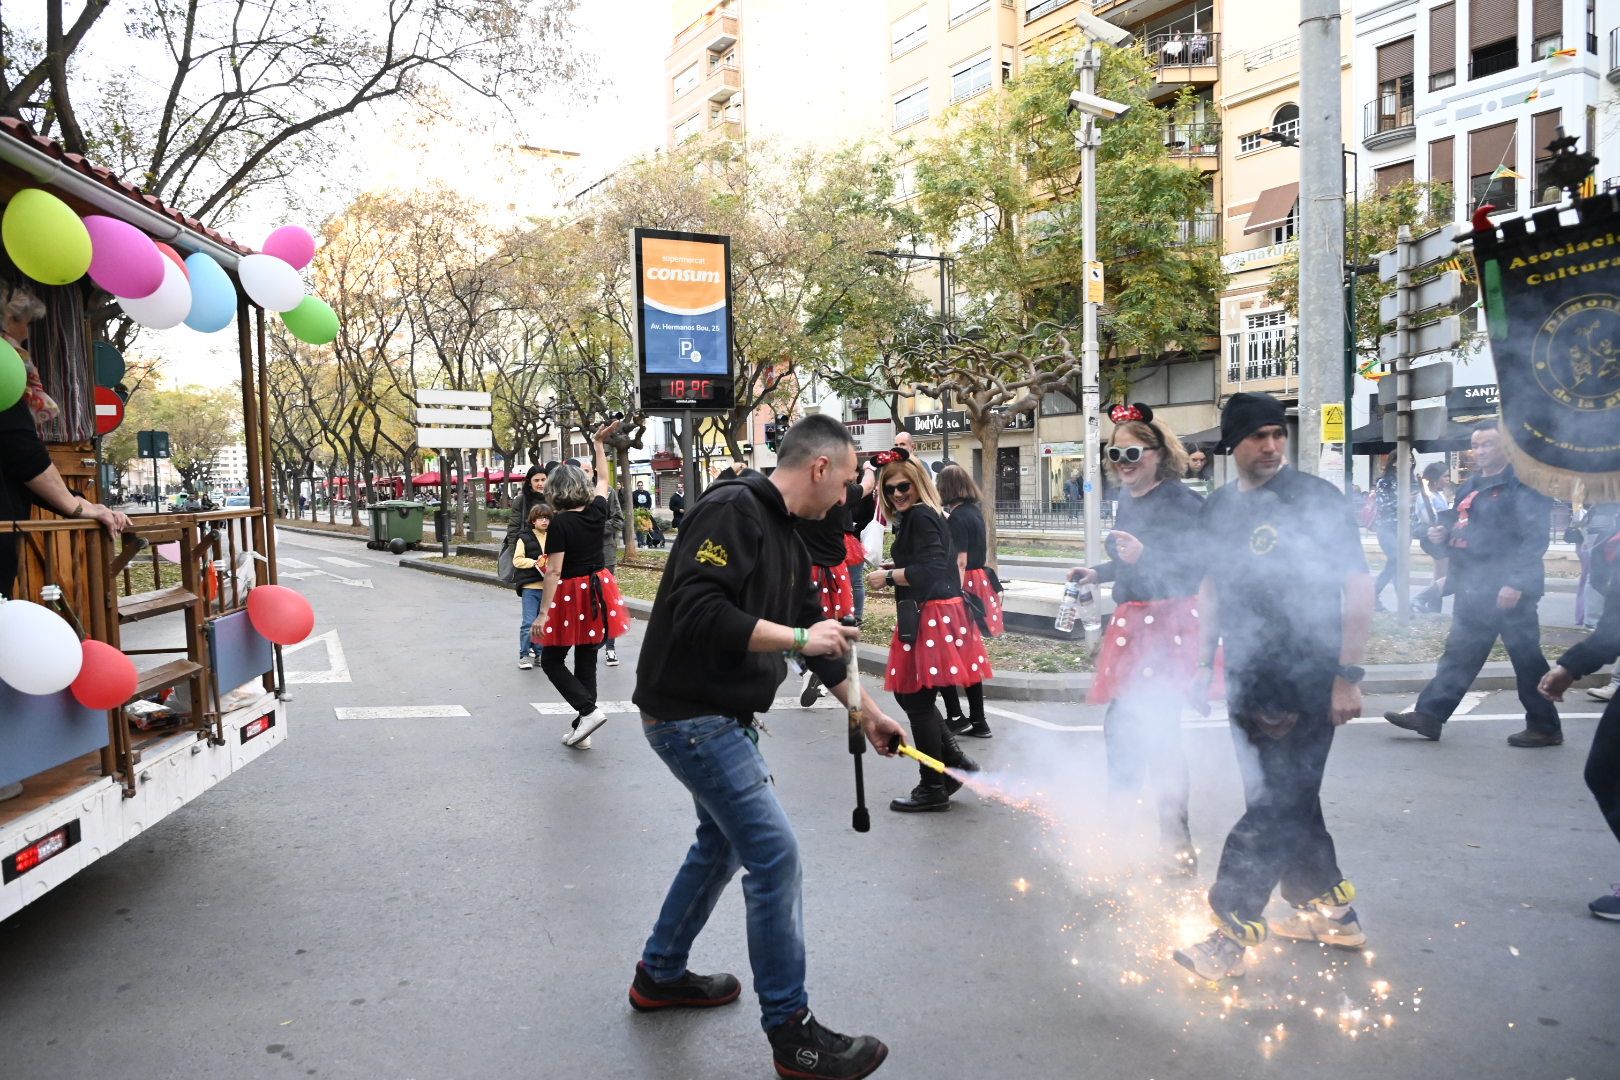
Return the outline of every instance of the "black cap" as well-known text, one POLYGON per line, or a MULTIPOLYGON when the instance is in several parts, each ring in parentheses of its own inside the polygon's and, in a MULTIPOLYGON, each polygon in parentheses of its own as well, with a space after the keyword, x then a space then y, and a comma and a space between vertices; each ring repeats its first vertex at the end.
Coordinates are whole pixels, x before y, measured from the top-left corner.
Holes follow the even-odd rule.
POLYGON ((1218 451, 1229 454, 1237 444, 1260 428, 1271 425, 1286 425, 1286 412, 1283 404, 1267 393, 1239 392, 1230 397, 1222 410, 1218 451))

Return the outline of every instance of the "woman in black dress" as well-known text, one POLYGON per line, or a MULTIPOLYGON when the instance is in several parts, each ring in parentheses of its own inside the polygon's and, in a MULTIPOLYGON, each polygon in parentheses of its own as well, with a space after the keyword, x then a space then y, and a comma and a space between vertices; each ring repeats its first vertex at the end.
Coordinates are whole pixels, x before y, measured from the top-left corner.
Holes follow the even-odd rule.
MULTIPOLYGON (((977 607, 971 614, 986 636, 999 637, 1004 631, 1001 597, 1003 589, 994 569, 986 565, 987 529, 980 506, 981 492, 973 478, 960 465, 948 464, 938 474, 938 489, 944 506, 962 580, 962 587, 970 608, 977 607)), ((941 688, 949 730, 960 736, 990 738, 992 733, 985 717, 982 679, 967 684, 968 714, 964 717, 955 687, 941 688)))
MULTIPOLYGON (((902 448, 879 453, 878 491, 884 513, 895 526, 895 540, 891 551, 892 567, 872 572, 867 581, 868 589, 894 589, 898 622, 891 642, 884 688, 892 692, 910 721, 916 749, 962 771, 978 771, 978 766, 962 752, 936 706, 936 697, 942 687, 964 687, 993 675, 981 635, 962 600, 961 576, 937 494, 926 470, 902 448)), ((948 810, 949 796, 960 783, 922 766, 920 782, 908 798, 892 800, 891 809, 902 812, 948 810)))

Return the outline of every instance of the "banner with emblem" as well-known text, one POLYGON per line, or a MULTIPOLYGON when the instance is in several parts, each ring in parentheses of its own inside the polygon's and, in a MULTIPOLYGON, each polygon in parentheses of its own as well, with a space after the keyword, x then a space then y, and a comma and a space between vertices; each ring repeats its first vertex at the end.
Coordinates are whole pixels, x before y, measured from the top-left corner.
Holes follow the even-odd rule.
POLYGON ((1501 425, 1515 469, 1523 481, 1550 496, 1571 500, 1581 488, 1586 502, 1620 500, 1620 193, 1580 200, 1574 211, 1551 208, 1531 216, 1507 219, 1493 226, 1483 213, 1476 216, 1472 239, 1500 395, 1501 425))

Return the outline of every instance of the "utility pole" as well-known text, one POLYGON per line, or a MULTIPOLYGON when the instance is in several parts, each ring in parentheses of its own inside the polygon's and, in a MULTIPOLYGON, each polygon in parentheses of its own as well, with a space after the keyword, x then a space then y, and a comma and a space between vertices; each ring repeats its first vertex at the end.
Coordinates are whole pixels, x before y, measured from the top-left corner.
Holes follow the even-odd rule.
MULTIPOLYGON (((1100 504, 1103 496, 1100 463, 1100 370, 1097 320, 1098 312, 1087 281, 1081 298, 1083 321, 1081 386, 1084 446, 1083 459, 1083 520, 1085 565, 1096 565, 1100 559, 1100 504)), ((1097 198, 1096 194, 1097 150, 1101 141, 1101 131, 1096 118, 1088 113, 1082 115, 1075 139, 1081 154, 1081 183, 1083 191, 1083 262, 1088 269, 1096 262, 1097 198)), ((1074 63, 1080 92, 1085 95, 1095 95, 1101 52, 1095 43, 1089 41, 1074 63)))
POLYGON ((1339 0, 1300 0, 1301 113, 1300 256, 1297 352, 1300 372, 1298 414, 1299 433, 1298 468, 1311 476, 1320 473, 1322 406, 1342 390, 1335 386, 1333 358, 1342 358, 1346 317, 1343 285, 1344 191, 1342 167, 1341 24, 1339 0))

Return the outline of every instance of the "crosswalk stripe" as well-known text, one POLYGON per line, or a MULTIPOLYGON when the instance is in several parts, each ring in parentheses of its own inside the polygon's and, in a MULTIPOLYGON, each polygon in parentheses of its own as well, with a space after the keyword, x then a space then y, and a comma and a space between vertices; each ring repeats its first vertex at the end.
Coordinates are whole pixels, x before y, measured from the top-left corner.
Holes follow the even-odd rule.
MULTIPOLYGON (((815 710, 842 711, 845 707, 829 695, 807 709, 800 706, 797 697, 781 697, 773 700, 771 711, 811 711, 815 710)), ((546 716, 575 716, 578 711, 564 702, 531 702, 531 706, 538 714, 546 716)), ((628 700, 607 700, 598 702, 598 708, 610 715, 639 713, 638 707, 628 700)))
POLYGON ((335 718, 339 720, 442 718, 463 718, 471 716, 465 707, 458 705, 416 706, 404 705, 371 707, 334 707, 335 718))
POLYGON ((349 568, 364 568, 369 564, 340 557, 330 556, 322 556, 320 560, 329 564, 349 568))

